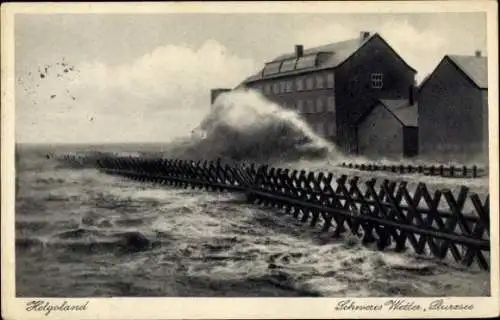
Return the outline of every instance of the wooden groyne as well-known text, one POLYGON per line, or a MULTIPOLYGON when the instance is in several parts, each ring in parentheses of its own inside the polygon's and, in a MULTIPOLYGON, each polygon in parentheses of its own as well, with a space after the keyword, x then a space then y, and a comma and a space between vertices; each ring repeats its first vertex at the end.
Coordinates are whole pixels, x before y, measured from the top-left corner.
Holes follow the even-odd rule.
POLYGON ((362 183, 358 177, 349 178, 345 175, 335 178, 332 173, 298 171, 261 165, 223 164, 219 161, 197 161, 161 159, 148 159, 136 157, 104 157, 96 161, 97 167, 104 172, 143 181, 148 181, 188 188, 198 188, 215 191, 243 192, 249 202, 284 211, 311 227, 324 232, 331 232, 335 238, 347 233, 360 237, 365 245, 373 244, 381 250, 388 249, 403 252, 409 249, 419 254, 425 254, 441 259, 451 257, 456 261, 466 266, 475 265, 485 270, 489 269, 490 238, 489 195, 482 201, 477 194, 464 187, 455 195, 448 189, 431 192, 424 183, 419 183, 414 192, 410 192, 405 181, 399 182, 371 179, 362 183))
POLYGON ((432 176, 437 176, 455 178, 477 178, 487 175, 487 170, 476 165, 468 166, 459 166, 451 165, 447 166, 443 165, 429 165, 425 166, 423 165, 414 166, 416 165, 393 164, 393 165, 370 163, 350 163, 342 162, 340 167, 365 171, 382 171, 403 174, 420 174, 432 176))

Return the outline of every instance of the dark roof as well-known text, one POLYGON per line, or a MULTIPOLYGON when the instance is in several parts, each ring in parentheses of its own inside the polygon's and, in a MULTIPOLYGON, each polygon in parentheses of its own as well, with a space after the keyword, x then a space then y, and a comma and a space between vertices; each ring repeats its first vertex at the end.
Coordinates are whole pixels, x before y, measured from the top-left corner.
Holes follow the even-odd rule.
MULTIPOLYGON (((303 56, 315 54, 322 52, 325 53, 334 53, 329 57, 328 61, 324 62, 325 65, 334 66, 338 65, 344 61, 360 48, 363 44, 367 42, 373 35, 368 37, 365 39, 358 38, 332 43, 321 46, 310 48, 303 51, 303 56)), ((271 61, 278 61, 290 59, 295 58, 295 53, 287 53, 279 56, 271 61)))
MULTIPOLYGON (((316 64, 308 67, 297 70, 298 69, 287 69, 287 71, 283 71, 263 76, 264 69, 262 69, 257 73, 245 79, 242 83, 247 83, 258 80, 267 79, 288 75, 297 74, 311 71, 334 68, 339 66, 348 59, 362 47, 372 39, 378 37, 384 41, 387 44, 377 33, 375 33, 365 38, 360 37, 353 39, 332 43, 321 46, 305 49, 303 52, 303 57, 311 57, 315 56, 316 64)), ((277 64, 284 61, 290 61, 296 59, 295 53, 288 53, 279 56, 267 62, 266 64, 275 63, 277 64)), ((415 70, 408 65, 404 63, 415 72, 415 70)))
POLYGON ((487 89, 488 87, 487 59, 487 57, 468 56, 458 55, 448 55, 448 57, 469 79, 473 81, 476 86, 481 89, 487 89))
POLYGON ((415 104, 411 106, 408 100, 380 100, 380 101, 404 126, 414 126, 414 127, 418 126, 418 106, 415 104))
POLYGON ((358 119, 357 125, 360 125, 373 111, 379 105, 383 107, 391 113, 403 126, 410 127, 418 127, 418 105, 416 104, 411 105, 408 99, 403 99, 381 99, 374 104, 363 116, 358 119))
POLYGON ((423 88, 430 78, 431 79, 435 72, 436 72, 443 61, 447 60, 465 75, 474 85, 480 89, 488 89, 487 61, 487 57, 481 57, 466 55, 445 55, 436 68, 430 74, 425 77, 419 86, 419 88, 423 88))

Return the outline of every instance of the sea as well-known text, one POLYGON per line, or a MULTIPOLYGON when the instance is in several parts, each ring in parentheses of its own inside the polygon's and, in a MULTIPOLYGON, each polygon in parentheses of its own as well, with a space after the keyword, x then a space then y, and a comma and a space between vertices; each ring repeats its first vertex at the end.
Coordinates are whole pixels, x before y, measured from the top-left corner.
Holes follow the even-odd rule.
POLYGON ((20 297, 145 297, 149 296, 182 297, 283 297, 306 296, 347 297, 420 296, 489 296, 489 272, 477 270, 467 270, 452 262, 442 262, 414 255, 379 251, 364 247, 354 238, 337 239, 304 226, 294 218, 283 213, 247 204, 241 196, 233 194, 181 189, 135 181, 102 173, 92 168, 74 168, 46 155, 71 151, 71 146, 17 146, 17 166, 15 227, 16 233, 16 294, 20 297), (129 245, 130 236, 144 238, 148 245, 141 249, 129 245))
POLYGON ((406 180, 413 184, 423 181, 432 189, 447 188, 455 190, 464 184, 482 196, 488 193, 488 179, 448 179, 412 175, 404 176, 388 173, 370 173, 338 168, 333 163, 346 160, 335 152, 294 115, 271 108, 252 109, 253 121, 242 124, 241 118, 249 119, 247 104, 225 102, 211 115, 194 135, 166 146, 155 144, 117 144, 111 145, 87 144, 16 144, 15 249, 16 293, 17 297, 289 297, 490 296, 490 273, 473 268, 466 268, 452 261, 441 261, 409 252, 397 253, 363 246, 357 238, 348 235, 338 238, 311 228, 283 212, 246 203, 241 194, 184 189, 158 184, 140 182, 103 173, 90 166, 74 166, 59 159, 64 153, 89 154, 97 151, 113 153, 196 158, 226 157, 238 161, 265 161, 292 168, 330 171, 337 175, 343 174, 406 180), (233 109, 242 104, 243 109, 233 109))

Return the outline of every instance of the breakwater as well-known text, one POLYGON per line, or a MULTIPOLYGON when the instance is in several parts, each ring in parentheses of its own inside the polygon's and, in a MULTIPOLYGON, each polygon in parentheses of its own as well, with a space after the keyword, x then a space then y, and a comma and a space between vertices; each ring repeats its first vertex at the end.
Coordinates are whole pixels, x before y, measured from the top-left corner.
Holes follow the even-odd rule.
POLYGON ((411 165, 405 165, 401 164, 397 165, 385 165, 373 163, 348 163, 344 162, 340 164, 340 166, 346 168, 367 171, 383 171, 404 174, 413 174, 417 173, 432 176, 437 176, 454 178, 476 178, 485 176, 487 174, 487 170, 476 165, 469 166, 457 166, 451 165, 447 166, 441 165, 417 165, 419 166, 411 165))
POLYGON ((411 251, 441 259, 450 258, 468 267, 475 266, 485 270, 489 270, 489 195, 482 199, 463 185, 457 194, 447 189, 430 191, 424 183, 419 183, 415 190, 409 190, 405 181, 398 182, 372 179, 363 182, 357 177, 340 176, 335 178, 332 173, 300 171, 253 164, 225 163, 218 161, 197 161, 134 157, 105 156, 91 160, 99 170, 106 173, 123 176, 141 181, 148 181, 188 188, 198 188, 215 191, 227 191, 244 193, 248 202, 287 212, 299 220, 305 225, 323 232, 331 232, 334 238, 348 233, 361 239, 365 245, 373 245, 380 250, 411 251))

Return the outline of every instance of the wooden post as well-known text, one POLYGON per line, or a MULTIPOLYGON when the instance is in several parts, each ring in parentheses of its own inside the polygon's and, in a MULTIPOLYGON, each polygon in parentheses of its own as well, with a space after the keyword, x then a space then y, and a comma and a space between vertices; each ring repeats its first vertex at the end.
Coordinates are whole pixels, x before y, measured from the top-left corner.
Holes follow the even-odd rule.
POLYGON ((472 170, 472 177, 475 178, 477 177, 477 166, 475 165, 473 165, 472 170))
POLYGON ((464 165, 462 169, 462 176, 465 177, 467 176, 467 167, 464 165))

